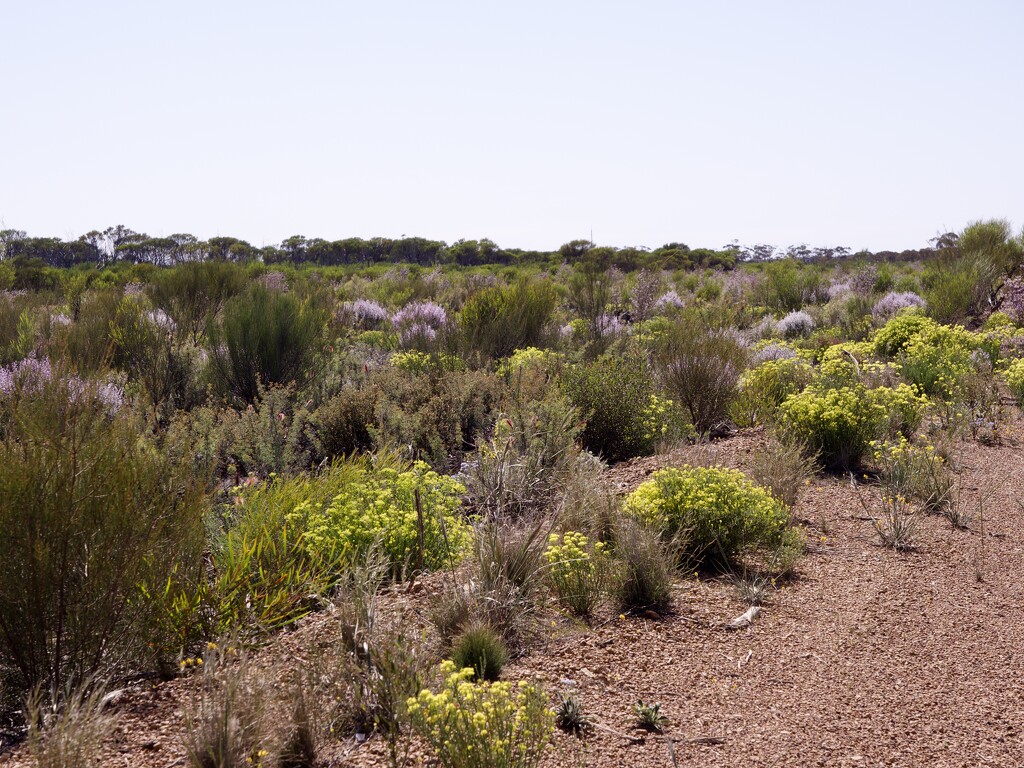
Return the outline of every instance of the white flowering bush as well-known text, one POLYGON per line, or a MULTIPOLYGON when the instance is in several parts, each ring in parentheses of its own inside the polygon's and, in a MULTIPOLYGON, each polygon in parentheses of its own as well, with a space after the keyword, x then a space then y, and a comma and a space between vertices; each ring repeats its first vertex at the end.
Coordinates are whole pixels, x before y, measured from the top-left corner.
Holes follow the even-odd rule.
POLYGON ((515 686, 508 682, 473 683, 474 670, 470 668, 458 670, 450 660, 440 664, 444 682, 437 694, 427 688, 408 700, 408 714, 414 730, 430 745, 440 764, 446 768, 530 768, 539 764, 553 731, 555 716, 541 687, 522 681, 515 686))
POLYGON ((914 292, 906 291, 904 292, 890 292, 877 301, 872 310, 872 318, 879 323, 883 323, 907 309, 917 309, 924 310, 926 303, 924 299, 914 292))
POLYGON ((776 326, 777 332, 785 338, 791 338, 804 337, 810 334, 815 328, 815 323, 812 317, 806 312, 802 310, 798 310, 789 313, 779 320, 776 326))

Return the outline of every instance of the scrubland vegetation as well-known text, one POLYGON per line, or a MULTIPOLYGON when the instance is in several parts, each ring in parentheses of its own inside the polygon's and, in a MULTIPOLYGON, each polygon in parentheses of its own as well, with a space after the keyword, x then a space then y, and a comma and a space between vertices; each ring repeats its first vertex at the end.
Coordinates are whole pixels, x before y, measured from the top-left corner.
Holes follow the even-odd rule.
MULTIPOLYGON (((878 255, 807 251, 784 256, 755 249, 693 250, 676 243, 650 252, 570 243, 551 255, 503 250, 488 242, 290 240, 264 253, 236 239, 152 239, 119 228, 68 243, 5 233, 0 281, 0 516, 5 543, 0 565, 0 705, 39 765, 93 765, 111 720, 103 711, 105 691, 148 676, 189 680, 182 737, 189 766, 305 766, 331 741, 380 739, 393 766, 419 749, 447 766, 530 766, 539 763, 556 726, 586 739, 585 702, 502 677, 504 666, 533 647, 545 626, 570 618, 576 627, 672 612, 674 584, 740 572, 769 589, 798 574, 808 534, 791 509, 816 473, 841 473, 857 485, 880 544, 907 552, 923 514, 944 515, 954 527, 969 524, 954 469, 961 440, 999 444, 1010 399, 1024 397, 1024 240, 996 221, 975 223, 919 253, 878 255), (602 481, 606 466, 688 443, 719 439, 738 429, 767 429, 774 447, 752 458, 750 475, 713 464, 668 467, 620 495, 602 481), (271 673, 251 663, 251 654, 305 617, 326 612, 337 632, 313 662, 271 673), (424 611, 396 618, 377 611, 385 588, 417 597, 424 611)), ((666 722, 656 702, 638 703, 634 715, 655 732, 666 722)))

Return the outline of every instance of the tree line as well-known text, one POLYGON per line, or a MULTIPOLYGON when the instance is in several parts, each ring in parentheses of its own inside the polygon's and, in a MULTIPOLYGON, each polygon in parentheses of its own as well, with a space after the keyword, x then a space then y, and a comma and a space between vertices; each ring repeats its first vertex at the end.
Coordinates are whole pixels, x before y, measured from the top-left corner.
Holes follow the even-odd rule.
POLYGON ((675 241, 657 248, 597 246, 588 240, 572 240, 553 252, 501 247, 489 239, 457 241, 453 243, 419 237, 324 240, 295 234, 276 245, 257 247, 236 237, 220 236, 203 240, 187 232, 156 238, 120 225, 101 230, 93 230, 72 241, 51 237, 29 237, 25 231, 10 229, 0 230, 0 259, 31 265, 67 268, 82 265, 107 266, 118 263, 169 266, 192 262, 213 261, 312 264, 324 266, 368 265, 379 263, 404 263, 431 266, 449 264, 461 266, 505 265, 560 262, 574 264, 587 257, 626 271, 644 268, 673 269, 710 268, 728 270, 743 262, 760 262, 789 258, 812 262, 827 262, 854 257, 882 261, 918 260, 935 252, 934 248, 901 251, 855 252, 846 247, 812 247, 802 244, 783 249, 768 244, 742 245, 735 241, 717 249, 692 247, 675 241))

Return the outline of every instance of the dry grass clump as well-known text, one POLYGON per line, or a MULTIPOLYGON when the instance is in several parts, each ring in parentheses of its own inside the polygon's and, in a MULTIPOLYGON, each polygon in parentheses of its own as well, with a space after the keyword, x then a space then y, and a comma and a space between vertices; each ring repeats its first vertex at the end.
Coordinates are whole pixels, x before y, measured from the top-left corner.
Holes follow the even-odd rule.
POLYGON ((271 704, 271 691, 268 681, 251 662, 248 654, 231 640, 218 643, 209 643, 206 652, 201 657, 185 659, 182 664, 184 670, 194 670, 193 684, 183 706, 184 735, 183 739, 188 765, 194 768, 247 768, 254 764, 271 764, 280 753, 282 732, 271 704))
POLYGON ((27 700, 25 709, 28 726, 28 750, 37 768, 93 768, 100 765, 102 742, 113 727, 113 717, 104 711, 104 692, 102 686, 85 684, 61 697, 45 696, 41 687, 36 687, 27 700))
POLYGON ((775 497, 791 508, 796 504, 801 490, 816 474, 817 458, 800 441, 782 432, 773 436, 770 443, 752 452, 750 474, 757 484, 768 489, 775 497))
POLYGON ((620 609, 628 611, 659 610, 665 609, 670 603, 674 571, 675 556, 658 532, 633 520, 624 517, 617 527, 614 548, 617 564, 612 585, 616 602, 620 609))

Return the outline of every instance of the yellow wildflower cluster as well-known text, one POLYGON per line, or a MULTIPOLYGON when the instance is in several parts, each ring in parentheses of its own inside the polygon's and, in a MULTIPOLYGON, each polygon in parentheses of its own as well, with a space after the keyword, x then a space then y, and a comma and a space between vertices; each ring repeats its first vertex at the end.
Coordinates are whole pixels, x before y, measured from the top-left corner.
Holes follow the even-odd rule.
POLYGON ((561 535, 552 532, 544 557, 549 566, 549 579, 560 602, 568 609, 581 616, 586 616, 591 613, 600 597, 607 565, 607 554, 604 542, 597 542, 591 545, 587 537, 579 531, 569 531, 561 535))
POLYGON ((392 355, 389 362, 394 368, 415 374, 420 374, 435 370, 448 371, 456 371, 463 370, 465 366, 464 362, 457 356, 444 353, 434 354, 433 355, 414 350, 397 352, 392 355))
POLYGON ((557 366, 563 358, 561 354, 548 350, 544 350, 534 347, 527 347, 513 351, 512 355, 500 362, 497 367, 496 371, 499 376, 506 377, 510 376, 525 368, 534 368, 547 371, 557 366))
POLYGON ((672 400, 652 394, 646 407, 641 416, 642 426, 645 440, 654 440, 665 436, 668 432, 675 404, 672 400))
POLYGON ((926 508, 941 512, 952 500, 954 482, 945 460, 930 444, 916 445, 901 436, 897 441, 874 441, 871 445, 873 461, 881 472, 883 481, 893 490, 891 496, 917 498, 926 508))
POLYGON ((424 563, 427 568, 435 568, 447 563, 450 557, 459 558, 470 541, 470 529, 459 513, 464 487, 454 479, 434 472, 423 462, 416 462, 411 469, 403 471, 388 466, 375 472, 363 472, 324 508, 305 502, 299 504, 289 516, 289 521, 305 527, 303 544, 311 554, 324 557, 339 549, 351 552, 364 552, 377 540, 393 563, 400 564, 411 556, 418 545, 418 522, 414 495, 419 491, 424 527, 424 563))
POLYGON ((1024 358, 1012 361, 1006 368, 1003 375, 1004 379, 1011 391, 1021 403, 1024 403, 1024 358))
POLYGON ((539 686, 523 682, 515 686, 508 682, 472 683, 474 673, 471 668, 457 669, 451 661, 441 663, 441 672, 445 679, 437 694, 427 688, 407 701, 409 717, 416 732, 425 739, 436 753, 440 763, 447 768, 530 768, 538 764, 554 729, 554 712, 549 708, 547 696, 539 686))

